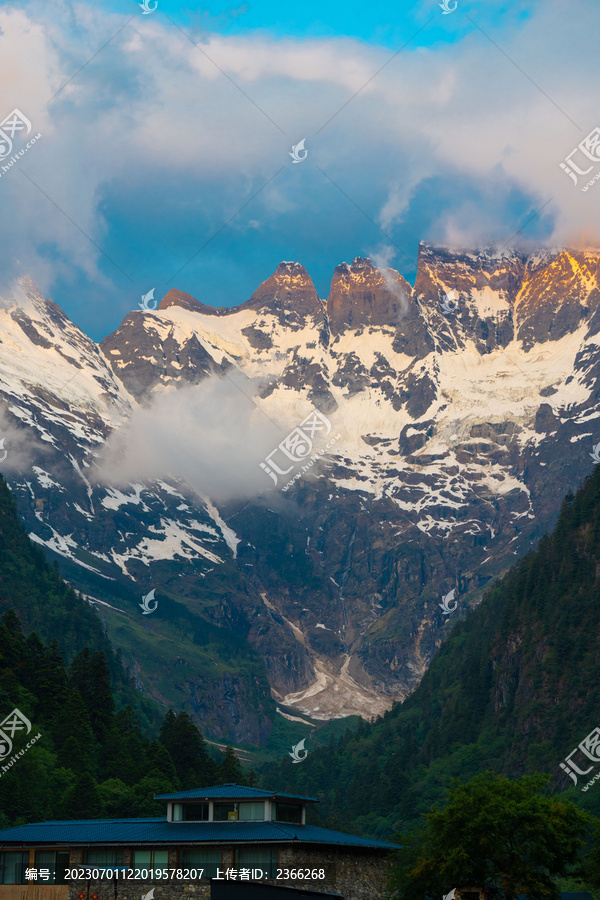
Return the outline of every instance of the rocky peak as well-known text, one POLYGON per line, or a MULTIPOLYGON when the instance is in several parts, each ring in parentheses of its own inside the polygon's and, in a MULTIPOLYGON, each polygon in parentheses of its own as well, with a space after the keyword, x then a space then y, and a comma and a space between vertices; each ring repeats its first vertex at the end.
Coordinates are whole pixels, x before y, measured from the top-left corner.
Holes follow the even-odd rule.
POLYGON ((179 307, 194 312, 201 313, 207 315, 222 315, 230 310, 222 308, 216 308, 212 306, 204 304, 186 292, 175 289, 171 289, 162 299, 157 310, 165 310, 174 306, 179 307))
POLYGON ((334 275, 338 272, 342 274, 354 276, 367 276, 373 274, 377 274, 379 271, 370 258, 355 257, 355 258, 350 266, 346 262, 342 263, 336 267, 334 275))
POLYGON ((600 297, 600 254, 596 251, 583 251, 562 250, 533 255, 528 259, 521 289, 515 303, 518 336, 527 348, 539 343, 557 340, 574 331, 586 320, 591 334, 597 333, 600 327, 599 315, 600 297))
POLYGON ((499 250, 489 249, 473 252, 452 249, 421 243, 419 250, 417 273, 415 284, 415 293, 421 297, 428 297, 432 292, 442 296, 451 289, 460 292, 468 293, 472 290, 480 290, 487 288, 509 294, 513 301, 520 287, 525 267, 526 257, 512 250, 499 250))
POLYGON ((260 285, 249 300, 236 309, 252 308, 262 312, 278 313, 283 310, 293 312, 301 317, 310 316, 315 317, 321 322, 323 318, 322 306, 312 281, 305 268, 297 262, 281 262, 277 267, 273 275, 260 285))
POLYGON ((284 261, 278 264, 273 277, 280 277, 284 276, 295 277, 308 277, 305 269, 301 264, 297 262, 284 261))
POLYGON ((350 328, 355 328, 365 325, 390 325, 395 327, 411 308, 412 288, 398 272, 390 268, 378 269, 369 258, 356 257, 350 266, 345 262, 337 266, 332 279, 330 292, 327 304, 327 309, 332 335, 350 328))

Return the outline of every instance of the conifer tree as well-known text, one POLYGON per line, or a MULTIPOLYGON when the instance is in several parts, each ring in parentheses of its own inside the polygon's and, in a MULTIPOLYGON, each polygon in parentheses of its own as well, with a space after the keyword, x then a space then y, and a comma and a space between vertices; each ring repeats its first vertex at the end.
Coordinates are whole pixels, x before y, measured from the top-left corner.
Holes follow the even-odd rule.
POLYGON ((64 816, 69 819, 92 819, 100 816, 102 809, 101 798, 95 781, 89 772, 83 772, 77 779, 74 785, 68 789, 65 795, 63 804, 64 816))
POLYGON ((115 709, 111 686, 110 673, 104 652, 99 650, 93 653, 87 647, 77 655, 69 668, 70 686, 78 690, 88 711, 92 728, 97 739, 103 739, 111 729, 115 709))
POLYGON ((204 738, 187 713, 182 711, 175 715, 172 710, 169 710, 161 727, 159 737, 160 742, 165 746, 173 761, 182 789, 191 789, 197 787, 210 786, 218 783, 219 775, 219 770, 215 762, 208 754, 204 738))
POLYGON ((231 746, 227 746, 219 767, 219 780, 221 784, 233 783, 243 785, 247 785, 247 780, 245 776, 243 768, 239 760, 231 746))
POLYGON ((148 764, 147 753, 149 745, 149 741, 143 737, 136 714, 132 707, 128 706, 118 711, 114 717, 110 731, 105 736, 103 746, 102 769, 107 777, 118 778, 126 784, 131 785, 135 784, 140 778, 141 773, 146 774, 148 764))
POLYGON ((86 771, 94 771, 96 767, 97 751, 97 743, 90 722, 87 710, 78 691, 71 690, 65 703, 57 715, 52 725, 52 735, 59 765, 79 773, 86 771))

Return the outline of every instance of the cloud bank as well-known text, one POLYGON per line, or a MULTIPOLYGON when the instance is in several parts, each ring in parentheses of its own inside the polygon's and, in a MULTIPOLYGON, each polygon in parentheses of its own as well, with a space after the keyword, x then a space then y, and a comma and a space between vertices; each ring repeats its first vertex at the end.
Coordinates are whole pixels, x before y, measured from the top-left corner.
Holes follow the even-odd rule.
POLYGON ((521 239, 550 244, 597 244, 600 221, 599 186, 582 194, 558 165, 599 122, 594 78, 596 54, 594 0, 574 0, 566 16, 563 1, 520 4, 523 15, 505 16, 501 2, 488 3, 484 12, 463 2, 443 26, 406 20, 408 46, 392 58, 390 49, 341 35, 328 38, 274 38, 264 31, 232 34, 182 32, 164 16, 126 16, 94 5, 25 3, 0 8, 0 83, 4 117, 15 107, 23 111, 43 137, 1 180, 0 272, 8 280, 19 264, 85 328, 107 333, 154 283, 187 290, 209 303, 241 303, 281 259, 299 258, 326 291, 326 273, 342 260, 365 254, 379 241, 394 266, 405 272, 406 256, 413 257, 419 239, 468 246, 521 239), (288 150, 304 136, 309 153, 305 163, 292 166, 288 150))
MULTIPOLYGON (((110 435, 104 447, 97 477, 100 483, 126 487, 136 481, 150 482, 167 478, 179 478, 200 496, 219 502, 235 499, 250 499, 262 494, 274 496, 300 468, 299 464, 285 477, 280 478, 277 486, 259 465, 312 409, 308 407, 300 414, 296 423, 284 428, 272 421, 253 403, 248 382, 243 389, 231 379, 212 376, 197 386, 188 387, 156 396, 148 407, 134 409, 129 419, 110 435)), ((326 444, 324 440, 315 439, 315 452, 326 444)))

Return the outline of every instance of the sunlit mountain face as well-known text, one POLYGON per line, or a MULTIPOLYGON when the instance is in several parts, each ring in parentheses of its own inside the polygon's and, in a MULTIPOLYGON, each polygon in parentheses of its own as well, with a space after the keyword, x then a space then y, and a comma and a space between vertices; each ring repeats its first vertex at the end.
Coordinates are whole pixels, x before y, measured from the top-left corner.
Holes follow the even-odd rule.
POLYGON ((186 705, 210 733, 261 745, 272 728, 272 695, 285 710, 322 719, 357 714, 369 719, 415 688, 452 623, 480 600, 484 588, 552 526, 563 495, 591 470, 597 443, 600 307, 600 254, 595 251, 461 251, 421 244, 414 288, 393 269, 377 267, 366 257, 336 266, 328 299, 320 298, 302 264, 284 261, 248 300, 229 308, 214 308, 175 288, 127 315, 116 332, 95 344, 26 278, 3 300, 0 315, 0 422, 6 456, 1 465, 32 538, 57 559, 66 577, 94 604, 141 690, 165 704, 186 705), (142 602, 154 590, 151 614, 142 602), (231 635, 229 651, 215 637, 231 635))

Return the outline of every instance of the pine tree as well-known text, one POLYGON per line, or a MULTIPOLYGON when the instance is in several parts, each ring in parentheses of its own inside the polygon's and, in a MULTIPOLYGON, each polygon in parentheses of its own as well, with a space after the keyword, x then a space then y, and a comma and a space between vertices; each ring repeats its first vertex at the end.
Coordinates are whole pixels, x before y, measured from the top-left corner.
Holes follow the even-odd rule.
POLYGON ((61 709, 67 700, 68 686, 67 674, 62 654, 55 639, 47 649, 34 631, 26 640, 24 649, 22 681, 34 694, 43 700, 39 710, 40 723, 51 718, 61 709))
POLYGON ((150 744, 148 755, 148 774, 154 776, 161 776, 167 780, 171 786, 170 790, 173 792, 180 789, 180 784, 175 766, 171 757, 165 746, 157 740, 150 744))
POLYGON ((78 773, 85 771, 95 771, 97 760, 97 754, 98 746, 92 729, 87 710, 78 691, 73 690, 69 692, 67 700, 52 723, 51 732, 58 759, 59 764, 78 773))
POLYGON ((187 713, 182 711, 176 715, 169 709, 160 731, 159 740, 165 747, 169 753, 174 765, 183 790, 213 785, 219 782, 219 770, 215 762, 208 754, 204 738, 187 713))
POLYGON ((87 647, 77 655, 69 668, 70 686, 78 690, 88 711, 92 728, 97 739, 102 740, 112 728, 115 707, 112 694, 110 672, 104 652, 99 650, 93 653, 87 647))
POLYGON ((102 800, 95 781, 89 772, 83 772, 72 787, 68 789, 65 795, 63 805, 63 816, 68 819, 90 819, 99 817, 102 810, 102 800))
POLYGON ((227 746, 219 766, 219 783, 224 784, 232 783, 246 786, 247 782, 243 768, 232 747, 227 746))
POLYGON ((142 734, 137 716, 132 707, 128 706, 118 712, 114 717, 110 731, 105 735, 103 744, 102 767, 103 774, 109 778, 118 778, 128 785, 133 785, 138 781, 142 772, 145 774, 148 766, 148 754, 150 743, 142 734))

